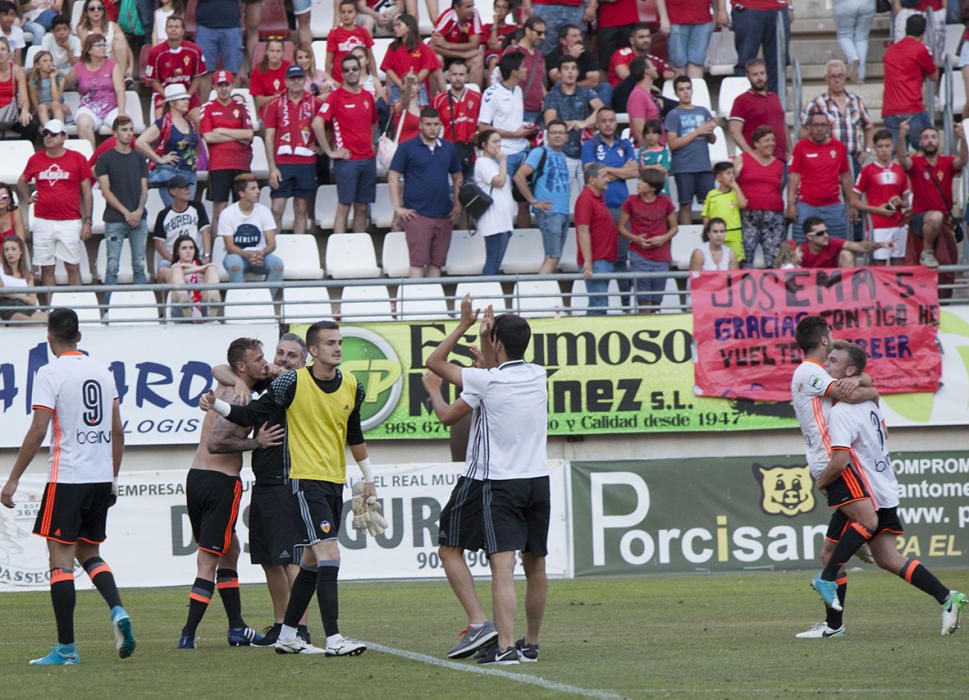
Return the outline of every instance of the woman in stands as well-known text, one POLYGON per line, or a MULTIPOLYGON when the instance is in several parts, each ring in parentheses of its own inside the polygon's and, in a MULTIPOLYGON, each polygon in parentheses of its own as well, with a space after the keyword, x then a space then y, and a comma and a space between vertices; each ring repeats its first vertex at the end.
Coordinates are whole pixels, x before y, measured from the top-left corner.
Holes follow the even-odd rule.
POLYGON ((417 136, 420 130, 420 116, 421 106, 419 101, 420 85, 417 78, 412 72, 405 76, 404 89, 401 96, 401 100, 393 105, 392 112, 392 123, 390 130, 397 135, 396 142, 400 144, 417 136))
POLYGON ((295 54, 295 63, 304 69, 306 76, 304 87, 305 91, 324 99, 335 86, 328 78, 324 72, 316 67, 314 55, 310 45, 301 44, 296 47, 295 54))
POLYGON ((722 218, 714 217, 707 222, 702 234, 702 245, 693 251, 690 261, 690 272, 709 271, 723 271, 739 269, 739 265, 734 251, 724 245, 726 234, 726 223, 722 218))
POLYGON ((0 241, 4 241, 10 237, 17 237, 25 241, 25 234, 24 223, 13 193, 13 188, 5 183, 0 183, 0 241))
POLYGON ((34 286, 34 281, 27 254, 26 245, 23 239, 17 236, 10 236, 3 239, 2 246, 2 265, 0 265, 0 318, 4 321, 30 321, 45 323, 48 315, 39 309, 33 310, 29 307, 36 307, 38 303, 37 295, 26 290, 34 286))
POLYGON ((124 81, 128 82, 132 81, 133 58, 122 30, 117 24, 109 19, 106 13, 107 0, 85 0, 81 16, 75 31, 82 44, 86 44, 87 37, 92 34, 100 34, 106 40, 106 58, 113 60, 122 67, 124 81))
POLYGON ((173 252, 171 268, 172 284, 179 289, 172 292, 172 302, 171 317, 176 318, 190 318, 197 319, 208 316, 208 307, 220 301, 218 290, 199 290, 190 288, 194 285, 205 284, 218 284, 220 280, 217 267, 212 263, 205 263, 201 261, 198 247, 194 239, 188 235, 178 236, 173 245, 173 252))
POLYGON ((757 247, 761 246, 766 267, 773 268, 778 251, 786 236, 786 229, 784 221, 784 206, 779 185, 784 180, 784 163, 773 155, 777 137, 771 127, 764 125, 755 128, 751 138, 754 153, 743 152, 734 161, 735 178, 748 200, 747 208, 741 212, 743 244, 745 257, 744 267, 752 267, 757 247))
POLYGON ((389 93, 389 104, 396 104, 400 99, 405 74, 412 73, 416 74, 421 85, 420 104, 428 104, 427 81, 429 74, 442 66, 441 61, 431 47, 421 41, 417 21, 412 15, 402 14, 395 19, 393 26, 394 40, 389 46, 380 67, 385 74, 389 93))
POLYGON ((75 87, 80 94, 80 103, 75 119, 79 137, 87 140, 96 148, 95 136, 102 125, 112 126, 114 119, 124 113, 125 97, 124 77, 121 65, 107 57, 107 41, 100 33, 89 33, 84 41, 80 62, 73 65, 64 83, 67 88, 75 87))
POLYGON ((501 150, 501 137, 496 130, 488 129, 478 133, 476 144, 480 151, 474 167, 474 183, 492 198, 493 202, 477 222, 477 230, 484 238, 486 254, 485 266, 481 274, 491 276, 499 274, 500 267, 512 234, 517 205, 514 201, 512 189, 512 179, 507 170, 506 156, 501 150))
POLYGON ((182 83, 165 86, 163 113, 162 117, 149 126, 136 142, 136 148, 150 160, 149 184, 160 188, 159 193, 166 207, 172 205, 172 198, 167 185, 177 174, 185 177, 190 184, 190 199, 194 199, 197 175, 199 136, 195 126, 188 118, 190 96, 182 83))
POLYGON ((10 123, 0 124, 0 129, 10 129, 20 134, 22 138, 31 141, 36 141, 39 126, 36 118, 32 117, 29 107, 29 95, 24 70, 13 62, 9 42, 6 37, 0 36, 0 111, 15 100, 19 106, 19 114, 15 120, 10 123))
POLYGON ((265 106, 277 96, 286 92, 285 79, 286 69, 291 65, 289 61, 284 60, 284 43, 282 39, 272 38, 265 41, 265 52, 259 65, 252 68, 249 79, 250 92, 256 103, 258 115, 261 120, 265 106))

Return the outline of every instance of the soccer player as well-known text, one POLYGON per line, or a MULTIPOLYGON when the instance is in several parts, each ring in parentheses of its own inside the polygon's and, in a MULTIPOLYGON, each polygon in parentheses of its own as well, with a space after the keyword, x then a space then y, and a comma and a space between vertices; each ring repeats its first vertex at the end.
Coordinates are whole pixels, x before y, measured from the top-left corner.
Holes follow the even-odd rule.
POLYGON ((343 338, 338 325, 331 321, 321 321, 311 325, 306 334, 306 345, 314 361, 310 367, 287 372, 273 381, 265 395, 246 406, 231 405, 208 392, 199 403, 203 411, 211 409, 237 424, 250 426, 262 423, 280 409, 285 409, 287 425, 285 444, 291 491, 290 508, 297 514, 309 544, 303 550, 299 571, 293 583, 284 619, 275 647, 279 654, 325 654, 329 656, 355 656, 366 652, 366 645, 341 636, 338 621, 338 577, 340 562, 338 535, 342 519, 343 487, 346 480, 345 444, 349 444, 351 453, 363 474, 364 498, 377 497, 360 419, 360 409, 365 397, 364 388, 353 375, 340 372, 343 338), (316 647, 297 637, 297 626, 315 592, 317 596, 326 637, 325 649, 316 647))
MULTIPOLYGON (((235 528, 242 491, 242 483, 239 476, 242 466, 241 452, 262 447, 271 447, 282 443, 283 427, 262 425, 251 440, 248 432, 210 413, 203 421, 199 444, 186 480, 186 496, 188 513, 197 547, 197 576, 189 594, 189 612, 178 643, 178 649, 196 649, 196 632, 217 587, 228 619, 227 639, 230 646, 260 645, 263 637, 243 621, 237 567, 240 548, 235 528)), ((230 344, 227 353, 227 361, 233 372, 251 388, 267 376, 268 366, 259 340, 239 337, 230 344)), ((220 387, 217 392, 222 396, 231 396, 231 387, 220 387)))
MULTIPOLYGON (((828 416, 833 400, 857 403, 877 397, 877 391, 872 388, 870 377, 863 375, 835 379, 822 367, 833 341, 826 320, 820 316, 806 316, 798 324, 795 331, 795 340, 804 354, 804 361, 794 370, 791 387, 793 407, 805 441, 806 459, 813 478, 817 478, 829 463, 831 443, 828 428, 828 416)), ((868 488, 857 468, 847 471, 827 488, 828 504, 860 528, 851 530, 856 536, 843 536, 830 555, 836 561, 847 561, 870 537, 864 537, 862 533, 870 533, 877 525, 877 518, 868 488)), ((847 588, 847 578, 843 569, 830 570, 831 559, 821 556, 826 568, 811 581, 827 606, 826 622, 831 629, 839 629, 842 624, 843 603, 847 588)))
POLYGON ((477 663, 507 665, 538 661, 538 638, 547 600, 548 588, 545 566, 550 510, 550 492, 546 450, 547 428, 547 373, 542 367, 525 362, 523 358, 532 334, 527 321, 512 313, 496 317, 486 311, 480 332, 486 369, 458 367, 447 360, 449 355, 480 314, 472 310, 470 296, 464 296, 458 327, 428 356, 427 368, 462 391, 459 398, 438 415, 447 426, 473 412, 466 475, 481 482, 484 541, 492 573, 492 604, 498 643, 476 653, 477 663), (527 628, 524 638, 514 640, 514 622, 517 603, 514 582, 515 554, 520 550, 527 583, 525 601, 527 628))
MULTIPOLYGON (((255 646, 274 646, 281 628, 289 597, 289 592, 298 571, 298 548, 302 547, 305 539, 289 505, 291 490, 288 484, 288 469, 283 445, 253 449, 251 463, 255 481, 252 490, 249 514, 249 550, 252 564, 262 565, 273 606, 274 624, 265 630, 263 642, 255 646)), ((306 365, 307 349, 302 338, 292 333, 286 333, 279 339, 271 368, 278 368, 280 372, 302 368, 306 365)), ((213 376, 222 384, 234 387, 233 401, 243 404, 248 403, 252 396, 252 388, 225 364, 213 368, 213 376)), ((279 409, 267 422, 269 426, 278 425, 285 429, 285 410, 279 409)), ((304 617, 298 626, 298 635, 309 644, 310 640, 304 617)), ((271 382, 265 379, 256 385, 256 391, 265 391, 271 382)))
POLYGON ((75 604, 74 561, 80 562, 108 606, 120 658, 128 658, 135 650, 131 619, 123 607, 111 569, 100 556, 99 545, 105 540, 107 513, 117 498, 117 482, 124 446, 124 434, 114 377, 106 368, 76 349, 81 336, 75 311, 56 307, 48 316, 48 346, 56 359, 39 369, 34 382, 32 421, 7 481, 0 493, 0 503, 12 509, 20 478, 37 453, 53 418, 54 428, 50 453, 50 471, 33 532, 47 539, 50 563, 50 590, 59 642, 47 656, 29 662, 36 665, 77 665, 80 661, 75 645, 73 620, 75 604))
MULTIPOLYGON (((968 600, 961 592, 950 590, 917 559, 903 557, 898 551, 897 536, 905 532, 897 514, 899 486, 890 460, 884 419, 877 404, 871 400, 858 403, 840 402, 831 407, 829 419, 831 459, 815 483, 823 490, 836 481, 843 472, 853 466, 862 469, 870 482, 878 505, 876 530, 869 544, 875 561, 881 568, 894 574, 933 597, 941 605, 942 635, 948 636, 957 630, 961 610, 968 600)), ((824 365, 833 378, 860 377, 868 360, 865 351, 857 345, 835 340, 824 365)), ((844 626, 833 630, 823 621, 806 632, 795 635, 800 638, 818 638, 844 636, 844 626)), ((836 517, 829 528, 828 539, 837 541, 853 524, 836 517)))

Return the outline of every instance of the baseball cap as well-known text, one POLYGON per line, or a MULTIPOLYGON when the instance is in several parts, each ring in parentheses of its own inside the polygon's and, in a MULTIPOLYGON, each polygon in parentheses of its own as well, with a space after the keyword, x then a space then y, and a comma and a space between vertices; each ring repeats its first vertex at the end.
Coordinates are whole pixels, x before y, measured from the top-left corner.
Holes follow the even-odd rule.
POLYGON ((59 134, 66 133, 66 128, 63 122, 58 119, 50 119, 43 125, 43 130, 52 134, 59 134))
POLYGON ((217 72, 216 71, 214 83, 217 85, 223 83, 233 84, 234 78, 233 74, 229 71, 221 70, 217 72))
POLYGON ((289 79, 290 78, 296 78, 305 77, 305 71, 301 66, 297 65, 290 65, 287 69, 285 78, 289 79))
POLYGON ((186 188, 191 186, 189 179, 182 175, 176 174, 169 182, 167 186, 169 190, 179 188, 186 188))

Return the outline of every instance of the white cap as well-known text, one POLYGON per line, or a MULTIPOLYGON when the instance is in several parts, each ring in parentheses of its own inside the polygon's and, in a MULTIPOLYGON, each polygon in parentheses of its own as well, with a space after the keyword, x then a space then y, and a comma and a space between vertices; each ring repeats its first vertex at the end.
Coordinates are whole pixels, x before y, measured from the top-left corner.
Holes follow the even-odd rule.
POLYGON ((55 134, 59 134, 66 133, 66 128, 63 122, 58 119, 49 119, 42 128, 42 130, 55 134))

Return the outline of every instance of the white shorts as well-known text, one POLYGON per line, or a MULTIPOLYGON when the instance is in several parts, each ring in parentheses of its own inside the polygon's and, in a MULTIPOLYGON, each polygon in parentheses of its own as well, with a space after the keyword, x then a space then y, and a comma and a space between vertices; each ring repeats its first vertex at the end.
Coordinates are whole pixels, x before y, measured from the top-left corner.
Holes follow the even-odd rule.
POLYGON ((891 240, 895 240, 895 245, 893 249, 878 248, 872 252, 872 258, 876 260, 887 260, 890 258, 900 259, 906 257, 906 248, 908 231, 907 227, 899 227, 897 228, 879 228, 873 229, 872 233, 873 241, 879 243, 891 240))
POLYGON ((299 15, 305 14, 310 12, 312 8, 312 4, 311 0, 293 0, 293 14, 298 16, 299 15))
POLYGON ((36 265, 44 267, 55 265, 56 259, 61 259, 64 263, 76 265, 82 263, 82 248, 81 233, 82 223, 80 219, 59 221, 43 219, 35 216, 31 220, 31 230, 33 238, 33 261, 36 265))
POLYGON ((103 118, 99 117, 96 113, 87 107, 79 107, 74 117, 75 125, 82 116, 87 116, 93 121, 93 130, 98 131, 102 125, 107 124, 111 128, 115 119, 120 111, 116 108, 112 110, 103 118))

